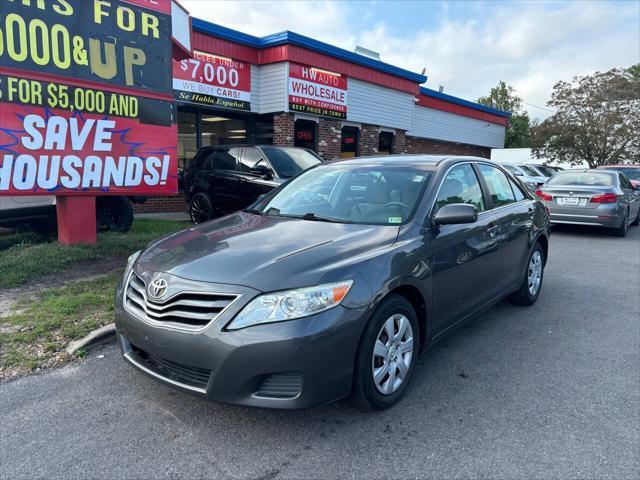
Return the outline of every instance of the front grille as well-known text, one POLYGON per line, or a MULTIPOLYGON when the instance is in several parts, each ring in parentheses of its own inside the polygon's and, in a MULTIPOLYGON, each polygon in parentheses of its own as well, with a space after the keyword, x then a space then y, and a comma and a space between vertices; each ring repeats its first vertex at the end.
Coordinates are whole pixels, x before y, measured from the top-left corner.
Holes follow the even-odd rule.
POLYGON ((296 372, 289 372, 285 373, 272 374, 265 378, 255 395, 259 397, 280 398, 294 398, 298 396, 302 389, 303 380, 301 374, 296 372))
POLYGON ((132 351, 135 355, 136 362, 150 370, 159 376, 172 380, 181 384, 194 387, 205 390, 211 374, 211 370, 190 366, 180 364, 167 360, 145 351, 131 344, 132 351))
POLYGON ((154 324, 192 329, 201 329, 217 318, 238 296, 235 295, 200 292, 180 292, 170 297, 163 302, 158 302, 148 299, 143 279, 132 272, 127 285, 125 299, 125 307, 131 313, 154 324))

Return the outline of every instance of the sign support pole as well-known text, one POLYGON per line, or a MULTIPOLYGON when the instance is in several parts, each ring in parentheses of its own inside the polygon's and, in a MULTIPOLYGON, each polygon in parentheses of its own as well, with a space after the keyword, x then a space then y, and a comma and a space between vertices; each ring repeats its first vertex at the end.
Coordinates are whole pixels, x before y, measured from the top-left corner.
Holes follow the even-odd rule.
POLYGON ((96 228, 96 196, 56 196, 56 209, 58 229, 58 242, 65 245, 81 243, 88 244, 95 244, 97 239, 96 228))

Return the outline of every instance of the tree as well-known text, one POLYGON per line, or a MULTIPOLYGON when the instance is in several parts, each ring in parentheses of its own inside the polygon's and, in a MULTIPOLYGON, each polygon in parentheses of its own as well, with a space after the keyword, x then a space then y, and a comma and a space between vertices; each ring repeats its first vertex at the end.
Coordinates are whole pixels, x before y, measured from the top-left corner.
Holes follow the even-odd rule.
POLYGON ((478 103, 512 113, 505 135, 505 148, 520 148, 529 147, 530 137, 530 119, 527 112, 523 108, 523 102, 521 98, 515 94, 514 88, 501 80, 496 87, 492 88, 488 96, 482 97, 477 100, 478 103))
POLYGON ((613 69, 606 72, 597 72, 592 75, 575 77, 571 82, 560 81, 554 86, 551 98, 547 105, 555 109, 556 113, 531 129, 532 153, 535 157, 551 162, 563 162, 575 165, 586 161, 590 168, 623 162, 631 162, 640 163, 640 63, 627 69, 613 69))

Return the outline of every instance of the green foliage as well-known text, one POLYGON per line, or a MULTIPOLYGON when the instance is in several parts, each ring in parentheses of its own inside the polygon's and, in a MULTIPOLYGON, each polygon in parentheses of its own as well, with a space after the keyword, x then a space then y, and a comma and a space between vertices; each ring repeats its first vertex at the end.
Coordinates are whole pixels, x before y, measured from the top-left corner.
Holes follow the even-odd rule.
POLYGON ((640 64, 624 69, 613 69, 606 72, 597 72, 592 75, 576 77, 570 82, 560 81, 554 86, 551 99, 547 104, 555 109, 556 113, 531 129, 532 139, 532 153, 535 157, 552 162, 563 162, 575 165, 584 161, 592 168, 603 165, 627 162, 640 163, 640 64))
POLYGON ((488 96, 482 97, 477 100, 478 103, 512 113, 505 135, 505 148, 524 148, 529 147, 530 139, 530 119, 528 113, 523 107, 523 101, 515 92, 512 86, 508 85, 503 81, 500 81, 496 87, 492 88, 488 96))
POLYGON ((43 364, 56 353, 64 350, 69 342, 81 338, 93 330, 113 321, 113 300, 115 287, 119 276, 113 275, 93 280, 77 282, 65 287, 49 289, 42 292, 35 298, 24 299, 16 308, 16 312, 0 319, 1 323, 20 326, 20 330, 14 333, 0 333, 1 354, 0 359, 0 367, 24 367, 31 369, 43 364))
POLYGON ((0 251, 0 288, 16 287, 41 276, 58 273, 71 268, 79 262, 106 259, 122 260, 123 264, 127 256, 145 246, 154 239, 188 227, 187 222, 165 221, 143 219, 135 221, 129 233, 109 232, 99 234, 96 245, 73 245, 67 246, 61 245, 51 239, 45 239, 30 233, 8 235, 10 239, 5 241, 6 248, 0 251))

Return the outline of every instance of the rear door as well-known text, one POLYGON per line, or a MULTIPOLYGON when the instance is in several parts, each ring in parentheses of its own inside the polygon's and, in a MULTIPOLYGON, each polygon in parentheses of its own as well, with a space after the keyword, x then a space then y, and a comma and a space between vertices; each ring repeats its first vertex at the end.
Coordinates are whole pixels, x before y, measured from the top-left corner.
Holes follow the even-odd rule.
POLYGON ((243 208, 241 184, 241 178, 239 175, 239 167, 241 152, 242 149, 237 147, 221 147, 216 150, 212 160, 212 168, 210 174, 213 190, 213 199, 214 207, 225 212, 231 212, 239 210, 243 208))
POLYGON ((487 193, 490 198, 490 207, 497 225, 497 242, 499 250, 499 260, 495 268, 496 275, 492 283, 493 294, 497 296, 512 288, 522 277, 529 251, 528 242, 535 212, 533 202, 507 174, 496 166, 480 162, 477 167, 487 193))

